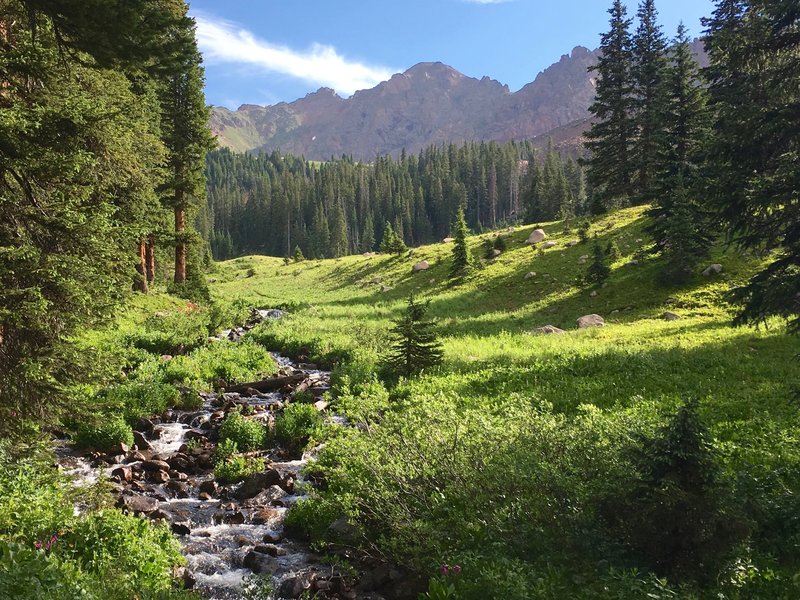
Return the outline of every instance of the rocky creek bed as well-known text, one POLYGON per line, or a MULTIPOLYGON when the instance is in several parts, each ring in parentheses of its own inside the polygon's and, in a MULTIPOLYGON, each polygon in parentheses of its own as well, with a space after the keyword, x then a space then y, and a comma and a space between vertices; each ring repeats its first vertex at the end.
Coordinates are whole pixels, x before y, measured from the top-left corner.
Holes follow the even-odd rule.
MULTIPOLYGON (((314 455, 314 448, 298 457, 277 446, 255 454, 265 459, 266 469, 236 484, 222 485, 214 479, 213 460, 220 425, 232 410, 243 410, 267 426, 300 389, 330 423, 342 425, 344 420, 328 413, 327 403, 322 396, 329 388, 330 373, 305 364, 298 365, 279 355, 275 355, 281 369, 272 383, 286 382, 273 392, 260 392, 254 389, 233 392, 201 394, 202 407, 196 410, 168 410, 164 414, 140 420, 134 429, 134 447, 120 446, 109 453, 77 452, 62 442, 56 449, 61 469, 74 477, 77 484, 90 484, 104 477, 112 484, 119 508, 147 518, 166 520, 180 541, 188 564, 176 574, 190 587, 198 590, 211 600, 232 600, 242 598, 243 579, 251 573, 271 575, 276 598, 298 598, 306 592, 320 598, 405 598, 402 574, 386 565, 365 565, 358 575, 343 576, 304 544, 285 537, 283 523, 288 509, 303 496, 301 467, 314 455)), ((246 331, 247 327, 224 331, 217 339, 238 340, 246 331)), ((276 318, 275 311, 257 311, 261 318, 276 318)))

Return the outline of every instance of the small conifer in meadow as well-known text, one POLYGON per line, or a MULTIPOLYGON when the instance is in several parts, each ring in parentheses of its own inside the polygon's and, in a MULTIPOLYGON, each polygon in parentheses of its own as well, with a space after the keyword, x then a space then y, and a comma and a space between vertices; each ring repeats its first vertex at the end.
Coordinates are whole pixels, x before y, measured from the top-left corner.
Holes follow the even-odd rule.
POLYGON ((392 344, 390 353, 383 361, 384 366, 394 374, 409 377, 417 375, 426 369, 441 363, 443 356, 442 346, 435 331, 435 322, 426 318, 430 302, 419 303, 412 294, 408 299, 406 308, 401 318, 395 321, 391 330, 392 344))

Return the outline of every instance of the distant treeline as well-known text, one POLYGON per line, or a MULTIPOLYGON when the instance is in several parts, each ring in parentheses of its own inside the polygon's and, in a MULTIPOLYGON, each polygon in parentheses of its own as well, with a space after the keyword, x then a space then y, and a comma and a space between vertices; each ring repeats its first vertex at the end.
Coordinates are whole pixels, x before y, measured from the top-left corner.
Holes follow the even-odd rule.
POLYGON ((198 229, 210 242, 215 259, 224 259, 243 254, 258 253, 279 256, 292 255, 297 247, 308 258, 336 257, 375 250, 380 244, 387 223, 410 246, 429 243, 449 235, 452 220, 459 207, 464 210, 469 227, 476 232, 520 221, 545 221, 586 212, 588 203, 582 168, 573 158, 563 158, 554 150, 536 151, 529 142, 472 143, 462 145, 430 146, 417 155, 403 153, 399 159, 379 157, 372 163, 359 163, 346 157, 321 163, 276 153, 255 155, 237 154, 223 148, 207 155, 208 207, 198 217, 198 229))

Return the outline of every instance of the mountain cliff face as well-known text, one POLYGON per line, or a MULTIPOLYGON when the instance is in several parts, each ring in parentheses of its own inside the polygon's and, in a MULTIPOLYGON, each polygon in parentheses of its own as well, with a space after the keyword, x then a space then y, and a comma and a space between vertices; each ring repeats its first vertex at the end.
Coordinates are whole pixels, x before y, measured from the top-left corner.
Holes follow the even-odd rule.
MULTIPOLYGON (((597 62, 599 52, 578 46, 517 92, 511 93, 507 86, 487 77, 480 79, 469 77, 442 63, 421 63, 371 89, 359 91, 345 100, 328 88, 323 88, 296 101, 268 106, 243 105, 236 111, 214 107, 210 125, 221 145, 240 151, 257 150, 278 150, 316 160, 324 160, 346 154, 365 161, 384 154, 398 155, 403 148, 413 153, 431 144, 480 140, 503 142, 552 135, 555 144, 573 152, 579 147, 589 123, 588 108, 594 99, 595 75, 587 69, 597 62)), ((695 41, 692 47, 702 67, 708 64, 701 42, 695 41)))
POLYGON ((421 63, 371 89, 359 91, 347 100, 338 97, 332 89, 323 88, 296 101, 268 106, 244 105, 234 112, 224 108, 214 108, 210 124, 221 145, 240 151, 259 149, 281 151, 320 160, 348 153, 358 159, 370 159, 383 154, 398 154, 403 148, 412 153, 433 143, 484 140, 504 141, 534 137, 588 116, 587 109, 594 95, 594 81, 587 69, 596 61, 596 53, 579 46, 536 77, 534 81, 513 94, 507 86, 487 77, 480 79, 469 77, 442 63, 421 63))

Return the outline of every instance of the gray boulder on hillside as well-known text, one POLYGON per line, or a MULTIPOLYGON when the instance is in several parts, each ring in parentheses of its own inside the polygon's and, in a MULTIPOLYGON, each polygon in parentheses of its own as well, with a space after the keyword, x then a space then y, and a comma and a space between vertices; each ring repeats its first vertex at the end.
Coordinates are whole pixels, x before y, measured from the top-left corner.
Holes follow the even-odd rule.
POLYGON ((415 264, 412 268, 413 272, 417 272, 422 271, 429 269, 430 266, 428 262, 423 260, 415 264))
POLYGON ((528 244, 536 244, 546 239, 547 235, 543 229, 535 229, 529 236, 526 242, 528 244))
POLYGON ((595 314, 590 314, 581 317, 577 320, 577 324, 580 329, 595 327, 600 327, 604 326, 605 322, 603 318, 599 315, 595 314))

